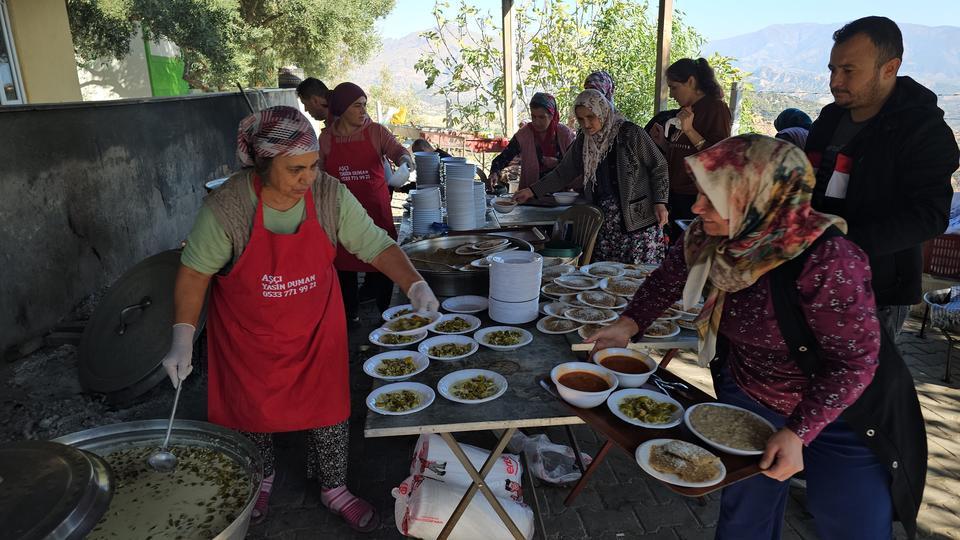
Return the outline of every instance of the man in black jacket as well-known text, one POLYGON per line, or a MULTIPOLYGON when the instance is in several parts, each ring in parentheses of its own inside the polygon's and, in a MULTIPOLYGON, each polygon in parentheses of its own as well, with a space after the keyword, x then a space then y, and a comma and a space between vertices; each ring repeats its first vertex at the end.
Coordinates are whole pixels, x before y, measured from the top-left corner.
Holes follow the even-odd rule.
POLYGON ((911 78, 897 76, 903 53, 902 35, 896 24, 888 18, 873 16, 852 21, 833 34, 835 43, 830 56, 830 90, 836 100, 825 107, 812 127, 805 148, 818 174, 812 203, 817 210, 845 217, 849 225, 849 237, 864 249, 870 258, 879 320, 892 336, 898 335, 910 305, 920 302, 922 265, 921 243, 942 233, 947 227, 952 191, 950 176, 958 168, 958 147, 951 130, 945 122, 935 94, 911 78))

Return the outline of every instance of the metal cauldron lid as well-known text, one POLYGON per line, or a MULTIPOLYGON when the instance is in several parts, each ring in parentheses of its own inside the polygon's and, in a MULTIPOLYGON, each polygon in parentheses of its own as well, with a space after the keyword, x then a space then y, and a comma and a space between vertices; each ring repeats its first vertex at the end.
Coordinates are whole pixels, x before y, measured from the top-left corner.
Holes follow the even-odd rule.
POLYGON ((0 447, 0 530, 4 536, 26 540, 50 538, 61 539, 77 539, 85 537, 94 527, 108 509, 112 495, 112 477, 108 466, 99 456, 62 444, 44 441, 22 441, 0 447))
MULTIPOLYGON (((122 276, 106 293, 96 308, 86 327, 80 343, 78 356, 80 381, 85 390, 107 394, 112 401, 126 401, 145 393, 166 377, 160 362, 169 349, 172 338, 174 284, 180 263, 181 250, 168 250, 143 260, 122 276)), ((195 338, 199 337, 205 318, 205 308, 201 313, 195 338)))

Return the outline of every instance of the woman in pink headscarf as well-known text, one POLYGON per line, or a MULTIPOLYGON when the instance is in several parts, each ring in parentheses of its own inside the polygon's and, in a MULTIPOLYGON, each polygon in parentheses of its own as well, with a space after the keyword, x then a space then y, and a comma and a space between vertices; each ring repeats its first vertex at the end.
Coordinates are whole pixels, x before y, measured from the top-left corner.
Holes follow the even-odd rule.
POLYGON ((191 372, 194 331, 208 290, 208 417, 211 422, 241 431, 259 448, 264 460, 264 476, 253 512, 254 521, 265 519, 274 478, 273 433, 308 431, 308 474, 321 480, 321 502, 358 531, 372 530, 378 523, 375 508, 346 489, 348 422, 350 411, 346 323, 333 263, 337 244, 389 276, 408 294, 417 310, 435 310, 440 306, 432 292, 393 240, 372 222, 352 194, 335 179, 318 169, 318 144, 309 121, 293 107, 272 107, 246 117, 239 126, 237 156, 243 168, 205 199, 183 252, 174 290, 174 323, 171 349, 162 362, 175 387, 191 372))
POLYGON ((530 100, 531 122, 520 128, 511 139, 507 147, 492 162, 489 177, 491 187, 496 185, 502 171, 515 159, 519 157, 521 169, 519 189, 524 189, 534 184, 557 165, 575 138, 575 133, 569 128, 559 122, 559 115, 555 98, 547 93, 537 92, 530 100))

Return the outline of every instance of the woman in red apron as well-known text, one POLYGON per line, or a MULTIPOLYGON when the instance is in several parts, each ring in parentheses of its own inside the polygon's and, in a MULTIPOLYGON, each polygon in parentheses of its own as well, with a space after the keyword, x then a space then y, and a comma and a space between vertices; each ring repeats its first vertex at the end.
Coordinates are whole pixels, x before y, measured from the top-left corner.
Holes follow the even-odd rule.
MULTIPOLYGON (((212 282, 207 323, 208 339, 208 420, 241 431, 259 447, 264 459, 264 477, 253 519, 265 518, 274 475, 272 433, 308 430, 308 466, 321 479, 321 501, 357 531, 373 530, 379 523, 374 508, 346 490, 348 423, 350 412, 346 323, 334 266, 336 247, 327 231, 344 238, 343 221, 319 214, 317 208, 326 208, 324 197, 336 197, 341 207, 358 204, 331 177, 318 171, 318 143, 307 120, 297 109, 275 106, 245 118, 240 125, 237 156, 245 167, 206 200, 183 253, 175 289, 175 322, 171 350, 162 362, 176 387, 191 371, 192 337, 208 286, 212 282)), ((358 253, 360 243, 385 246, 376 254, 365 255, 375 268, 382 268, 409 294, 416 309, 437 310, 437 301, 400 249, 361 214, 357 214, 373 234, 347 242, 358 253)))
MULTIPOLYGON (((388 158, 396 164, 407 163, 411 171, 415 169, 414 160, 385 127, 370 120, 366 113, 367 96, 357 84, 346 82, 337 85, 331 93, 329 103, 330 114, 336 118, 320 135, 320 156, 322 167, 327 173, 343 182, 367 211, 375 224, 387 232, 391 238, 397 238, 391 207, 391 197, 385 178, 383 159, 388 158)), ((347 316, 350 321, 356 320, 359 302, 370 299, 375 299, 380 312, 389 307, 393 289, 392 282, 371 266, 362 262, 339 245, 335 262, 339 277, 347 316), (358 290, 358 272, 365 272, 364 285, 358 290)))

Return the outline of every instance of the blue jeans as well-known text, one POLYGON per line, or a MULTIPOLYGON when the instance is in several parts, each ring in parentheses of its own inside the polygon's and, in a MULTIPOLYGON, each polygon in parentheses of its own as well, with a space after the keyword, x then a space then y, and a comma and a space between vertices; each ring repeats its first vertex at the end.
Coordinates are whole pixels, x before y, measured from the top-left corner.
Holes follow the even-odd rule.
MULTIPOLYGON (((864 445, 857 434, 842 420, 837 420, 827 426, 803 452, 804 467, 807 486, 807 507, 813 516, 816 530, 821 540, 882 540, 891 539, 893 514, 889 474, 870 449, 864 445)), ((715 536, 716 540, 780 540, 790 481, 779 482, 761 474, 722 489, 720 514, 715 536)), ((717 390, 719 401, 739 406, 757 413, 770 421, 779 429, 785 424, 786 417, 773 412, 740 390, 727 369, 723 368, 717 390)))

